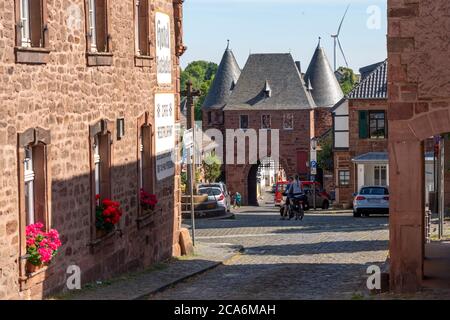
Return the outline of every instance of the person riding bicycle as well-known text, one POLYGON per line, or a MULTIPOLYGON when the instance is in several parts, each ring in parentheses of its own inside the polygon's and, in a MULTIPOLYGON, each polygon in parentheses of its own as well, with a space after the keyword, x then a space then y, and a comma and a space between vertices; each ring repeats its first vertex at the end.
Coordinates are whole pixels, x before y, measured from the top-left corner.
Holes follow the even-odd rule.
MULTIPOLYGON (((305 199, 305 195, 303 191, 302 184, 298 175, 296 175, 294 180, 293 181, 290 185, 287 191, 287 201, 295 205, 297 201, 306 201, 305 199)), ((297 215, 296 219, 298 219, 299 218, 297 215)), ((303 211, 303 208, 301 208, 301 211, 303 211)), ((293 217, 289 217, 290 220, 293 217)), ((302 216, 300 218, 301 219, 304 217, 302 216)))

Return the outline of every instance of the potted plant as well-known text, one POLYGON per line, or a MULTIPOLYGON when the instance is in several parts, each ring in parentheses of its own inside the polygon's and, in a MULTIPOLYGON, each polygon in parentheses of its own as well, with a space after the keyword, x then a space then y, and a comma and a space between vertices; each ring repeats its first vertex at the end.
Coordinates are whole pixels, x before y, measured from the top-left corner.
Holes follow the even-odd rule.
POLYGON ((56 256, 61 243, 58 231, 52 229, 46 233, 42 230, 44 226, 41 222, 37 223, 33 224, 26 227, 26 240, 27 258, 26 269, 29 274, 33 273, 50 263, 52 259, 56 256))
POLYGON ((116 202, 109 199, 100 200, 100 196, 98 194, 96 197, 97 201, 96 210, 96 228, 97 238, 100 238, 104 236, 114 230, 115 226, 119 223, 123 213, 119 202, 116 202))
POLYGON ((149 212, 147 211, 152 211, 154 210, 157 203, 158 203, 157 196, 154 194, 147 193, 144 189, 141 189, 140 192, 140 204, 142 209, 147 213, 149 212))

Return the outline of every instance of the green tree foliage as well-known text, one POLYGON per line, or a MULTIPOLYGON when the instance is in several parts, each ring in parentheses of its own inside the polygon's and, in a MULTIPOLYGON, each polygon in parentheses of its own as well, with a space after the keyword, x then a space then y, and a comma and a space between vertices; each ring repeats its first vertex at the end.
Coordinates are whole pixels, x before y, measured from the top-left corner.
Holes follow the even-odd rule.
POLYGON ((195 110, 196 120, 201 120, 202 117, 201 112, 201 107, 205 99, 211 85, 213 81, 218 68, 218 65, 212 62, 202 61, 194 61, 189 64, 185 69, 181 71, 181 90, 186 90, 186 84, 190 79, 193 84, 193 88, 201 91, 201 96, 196 99, 195 110))
POLYGON ((216 182, 217 180, 221 175, 221 164, 220 160, 217 156, 213 155, 208 155, 203 162, 204 176, 205 180, 209 182, 210 183, 216 182))
POLYGON ((320 148, 319 149, 317 153, 318 165, 318 166, 324 170, 330 171, 333 170, 333 154, 332 143, 333 145, 332 131, 330 131, 330 132, 321 138, 318 144, 320 148))
POLYGON ((340 72, 342 76, 339 82, 340 82, 341 88, 345 95, 349 93, 355 86, 357 83, 357 77, 354 73, 352 69, 343 67, 338 68, 338 72, 340 72))

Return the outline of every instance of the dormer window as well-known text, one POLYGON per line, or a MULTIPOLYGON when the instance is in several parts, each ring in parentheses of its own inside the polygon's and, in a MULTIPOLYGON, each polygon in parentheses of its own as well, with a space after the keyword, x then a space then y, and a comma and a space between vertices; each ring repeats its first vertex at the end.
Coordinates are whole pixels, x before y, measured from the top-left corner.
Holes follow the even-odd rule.
POLYGON ((265 85, 264 91, 266 98, 270 98, 272 95, 272 91, 268 81, 267 82, 266 80, 265 85))

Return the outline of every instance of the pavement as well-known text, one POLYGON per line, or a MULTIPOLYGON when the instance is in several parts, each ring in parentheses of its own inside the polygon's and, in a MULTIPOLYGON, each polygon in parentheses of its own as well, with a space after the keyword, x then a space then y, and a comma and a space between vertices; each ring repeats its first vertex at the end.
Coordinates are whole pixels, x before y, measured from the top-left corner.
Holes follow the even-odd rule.
MULTIPOLYGON (((243 207, 233 211, 234 215, 223 219, 200 219, 196 221, 196 246, 194 255, 161 263, 143 272, 125 275, 106 282, 88 285, 82 290, 55 299, 104 300, 175 300, 264 300, 373 299, 433 299, 450 297, 450 291, 427 289, 414 295, 397 295, 389 293, 372 296, 366 288, 368 266, 376 265, 385 271, 388 252, 388 216, 375 216, 364 218, 354 218, 349 210, 326 210, 307 211, 303 221, 280 220, 279 209, 270 202, 271 194, 265 194, 267 201, 262 201, 260 207, 243 207)), ((190 220, 185 220, 185 227, 189 226, 190 220)))
POLYGON ((115 279, 107 281, 89 284, 79 291, 75 291, 52 299, 89 300, 131 300, 146 299, 146 296, 162 291, 190 277, 200 274, 218 266, 238 255, 242 248, 240 245, 221 243, 207 244, 198 243, 196 246, 194 255, 177 259, 158 264, 147 270, 137 273, 125 274, 115 279))
POLYGON ((244 246, 244 252, 219 266, 200 275, 189 278, 166 290, 149 296, 149 299, 167 300, 176 299, 184 300, 197 299, 201 300, 292 299, 355 299, 361 297, 361 289, 367 278, 367 268, 372 265, 384 266, 388 252, 388 217, 353 218, 351 212, 307 212, 303 221, 290 221, 280 220, 278 209, 269 204, 264 204, 260 207, 242 208, 235 213, 235 219, 197 221, 197 242, 202 244, 229 243, 244 246))

